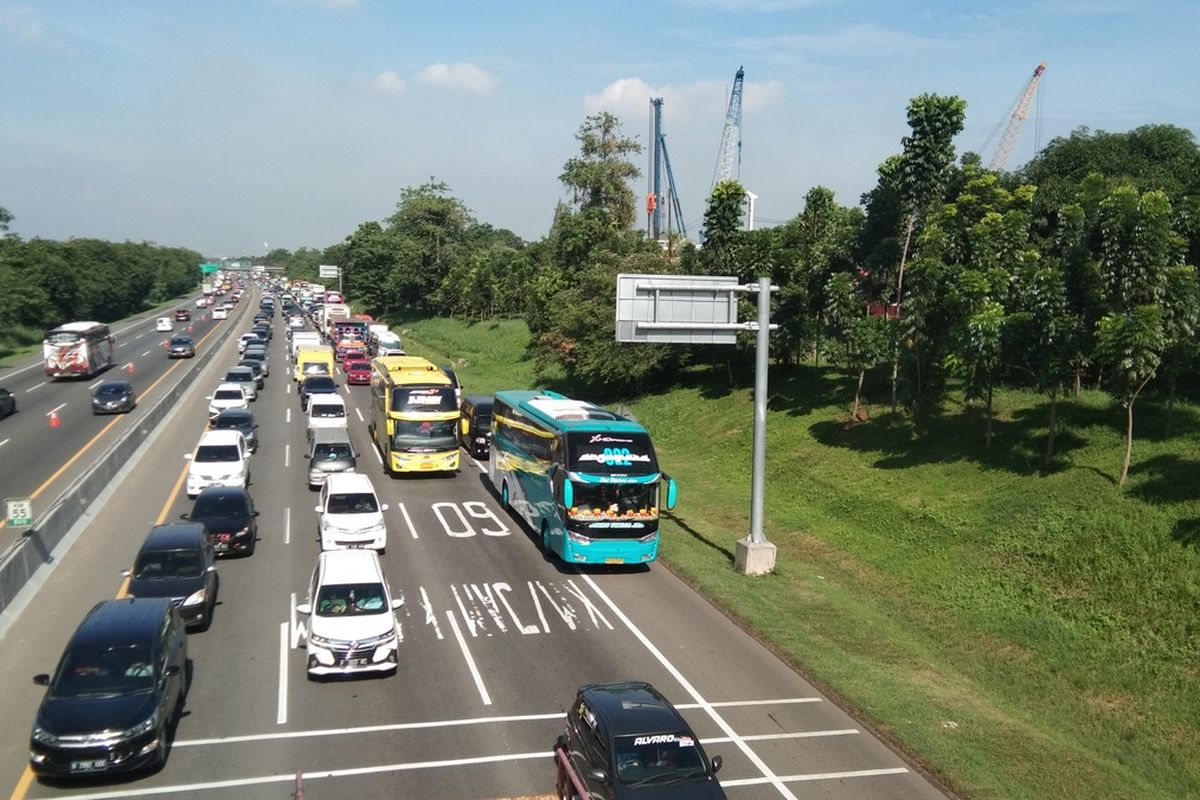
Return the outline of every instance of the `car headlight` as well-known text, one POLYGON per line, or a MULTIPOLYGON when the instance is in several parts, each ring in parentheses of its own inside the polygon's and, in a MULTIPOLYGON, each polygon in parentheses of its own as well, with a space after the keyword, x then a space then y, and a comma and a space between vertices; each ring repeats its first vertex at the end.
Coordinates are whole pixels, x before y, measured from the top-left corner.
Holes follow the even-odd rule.
POLYGON ((249 525, 233 533, 234 538, 240 538, 246 536, 249 532, 249 525))
POLYGON ((193 606, 205 603, 207 591, 206 593, 206 587, 198 590, 187 597, 182 604, 185 607, 193 606))
POLYGON ((59 737, 46 730, 36 723, 32 728, 31 737, 36 742, 47 745, 54 745, 58 743, 59 737))
POLYGON ((151 716, 142 722, 126 731, 122 734, 123 738, 131 738, 143 735, 150 732, 155 728, 157 721, 155 717, 151 716))
POLYGON ((475 439, 475 443, 478 444, 484 444, 488 441, 486 437, 476 437, 475 439))
POLYGON ((327 649, 332 647, 334 640, 321 636, 315 634, 309 633, 308 640, 310 644, 327 649))

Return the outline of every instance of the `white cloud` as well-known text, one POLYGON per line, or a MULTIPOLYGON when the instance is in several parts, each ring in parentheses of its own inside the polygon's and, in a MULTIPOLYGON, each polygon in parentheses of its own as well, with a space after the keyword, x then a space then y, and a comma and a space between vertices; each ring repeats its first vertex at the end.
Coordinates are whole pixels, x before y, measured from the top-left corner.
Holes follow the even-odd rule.
POLYGON ((786 34, 763 37, 742 37, 734 40, 734 45, 742 49, 758 52, 766 51, 783 54, 861 57, 905 56, 914 53, 925 53, 935 49, 945 49, 950 43, 944 40, 922 36, 869 24, 858 24, 834 32, 821 34, 786 34))
POLYGON ((374 78, 372 82, 374 89, 381 94, 398 95, 402 94, 407 88, 407 83, 393 70, 388 70, 381 73, 374 78))
POLYGON ((0 31, 7 37, 14 40, 33 43, 40 41, 44 38, 45 32, 40 18, 37 11, 30 6, 14 5, 0 8, 0 31))
MULTIPOLYGON (((663 97, 664 105, 673 122, 695 119, 702 116, 723 115, 728 105, 730 84, 719 81, 700 81, 678 86, 666 85, 654 87, 636 77, 618 79, 605 87, 599 93, 587 95, 584 100, 585 111, 590 114, 607 110, 627 122, 643 119, 648 112, 650 97, 663 97)), ((786 91, 781 81, 745 82, 743 96, 743 111, 760 111, 774 104, 786 91)))
POLYGON ((418 73, 417 80, 434 87, 451 91, 463 91, 482 95, 492 92, 499 83, 497 78, 474 64, 466 63, 446 64, 437 62, 418 73))

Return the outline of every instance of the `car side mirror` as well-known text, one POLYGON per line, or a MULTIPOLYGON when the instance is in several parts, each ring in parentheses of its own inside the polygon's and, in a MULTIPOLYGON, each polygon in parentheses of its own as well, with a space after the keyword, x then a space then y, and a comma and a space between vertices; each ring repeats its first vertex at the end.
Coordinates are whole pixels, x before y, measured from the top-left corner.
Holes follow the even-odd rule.
POLYGON ((189 453, 185 453, 184 456, 183 456, 185 460, 190 460, 193 458, 193 454, 189 453))
POLYGON ((712 765, 712 771, 714 774, 720 770, 723 764, 722 756, 718 755, 713 756, 711 763, 712 765))
POLYGON ((163 674, 166 678, 173 677, 180 674, 181 670, 179 666, 175 664, 171 664, 166 667, 163 674))
POLYGON ((381 504, 381 511, 387 511, 389 508, 389 504, 384 503, 386 504, 381 504))
POLYGON ((393 610, 397 610, 403 607, 405 602, 403 596, 397 599, 393 599, 391 603, 391 607, 393 610))
POLYGON ((119 575, 124 578, 128 578, 131 577, 131 570, 125 569, 120 571, 119 575))
POLYGON ((256 509, 251 512, 251 516, 253 517, 257 517, 259 516, 261 512, 260 511, 256 509))
POLYGON ((587 772, 588 778, 599 783, 608 783, 608 775, 606 771, 602 769, 592 769, 587 772))
POLYGON ((322 509, 323 508, 319 505, 314 507, 314 511, 317 513, 321 513, 322 509))
POLYGON ((211 565, 206 568, 206 571, 211 573, 217 571, 217 567, 215 565, 211 565))
POLYGON ((309 459, 311 458, 310 454, 306 453, 305 453, 301 456, 305 459, 309 459))
POLYGON ((189 518, 189 514, 188 512, 184 512, 179 515, 179 518, 184 520, 188 520, 189 518))
POLYGON ((312 608, 311 604, 307 603, 303 603, 296 606, 296 613, 304 615, 310 615, 312 612, 312 608))
POLYGON ((33 676, 33 682, 38 685, 47 686, 50 681, 50 675, 46 673, 41 673, 33 676))

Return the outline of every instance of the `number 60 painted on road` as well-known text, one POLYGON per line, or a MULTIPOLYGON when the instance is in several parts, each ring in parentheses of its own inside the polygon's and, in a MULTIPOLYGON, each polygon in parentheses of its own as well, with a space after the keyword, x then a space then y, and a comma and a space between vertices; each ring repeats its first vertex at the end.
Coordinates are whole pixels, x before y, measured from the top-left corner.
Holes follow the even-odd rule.
POLYGON ((448 535, 455 538, 467 538, 475 536, 480 532, 487 536, 499 537, 511 535, 511 530, 481 501, 469 501, 461 504, 450 502, 440 502, 432 505, 432 509, 448 535), (478 531, 463 513, 463 509, 474 520, 490 520, 500 527, 496 528, 480 526, 478 531))

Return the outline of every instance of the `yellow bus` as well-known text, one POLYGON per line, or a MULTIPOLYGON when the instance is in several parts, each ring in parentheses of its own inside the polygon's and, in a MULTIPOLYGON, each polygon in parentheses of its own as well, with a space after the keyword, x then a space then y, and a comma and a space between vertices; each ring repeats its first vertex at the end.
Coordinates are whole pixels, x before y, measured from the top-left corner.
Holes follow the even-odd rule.
POLYGON ((453 381, 444 371, 424 358, 408 356, 382 356, 372 360, 370 433, 380 452, 386 471, 390 474, 406 472, 456 472, 459 465, 457 430, 460 415, 453 381))

